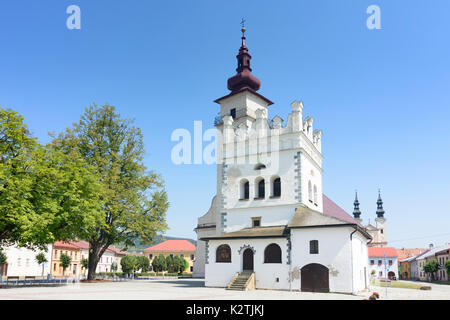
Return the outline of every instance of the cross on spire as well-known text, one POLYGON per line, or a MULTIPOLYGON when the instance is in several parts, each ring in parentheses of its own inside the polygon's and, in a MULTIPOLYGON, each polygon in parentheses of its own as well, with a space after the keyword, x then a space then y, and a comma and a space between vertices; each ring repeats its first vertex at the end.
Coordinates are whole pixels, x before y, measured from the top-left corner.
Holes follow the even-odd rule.
POLYGON ((245 29, 245 23, 246 21, 243 17, 240 23, 243 29, 244 27, 245 29))

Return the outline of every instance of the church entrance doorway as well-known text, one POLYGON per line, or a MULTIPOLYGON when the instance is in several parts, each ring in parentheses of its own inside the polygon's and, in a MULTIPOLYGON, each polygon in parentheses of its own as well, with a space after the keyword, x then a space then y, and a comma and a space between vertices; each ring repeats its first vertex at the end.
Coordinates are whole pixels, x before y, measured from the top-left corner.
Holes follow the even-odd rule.
POLYGON ((243 271, 253 271, 254 269, 254 257, 253 250, 249 248, 247 248, 243 253, 243 271))
POLYGON ((310 292, 329 292, 329 272, 328 268, 320 264, 309 264, 305 266, 301 269, 301 291, 310 292))
POLYGON ((395 277, 395 273, 392 271, 391 270, 388 274, 388 278, 390 281, 392 277, 395 277))

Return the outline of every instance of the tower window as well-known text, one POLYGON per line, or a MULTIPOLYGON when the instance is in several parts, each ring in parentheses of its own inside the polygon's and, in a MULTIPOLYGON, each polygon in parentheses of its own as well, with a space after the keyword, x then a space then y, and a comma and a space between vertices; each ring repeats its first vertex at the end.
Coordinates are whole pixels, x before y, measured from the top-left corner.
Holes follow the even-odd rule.
POLYGON ((308 198, 311 203, 313 202, 312 199, 312 185, 310 180, 308 183, 308 198))
POLYGON ((256 195, 257 195, 255 199, 261 199, 265 198, 265 181, 263 178, 256 183, 256 195))
POLYGON ((237 118, 236 117, 236 110, 234 107, 232 110, 231 108, 230 114, 233 119, 237 118))
POLYGON ((314 203, 317 207, 317 187, 318 186, 314 185, 314 203))
POLYGON ((241 200, 245 200, 249 199, 249 184, 248 180, 242 180, 240 184, 240 198, 241 200))
POLYGON ((281 179, 278 177, 273 180, 273 197, 280 197, 281 195, 281 179))

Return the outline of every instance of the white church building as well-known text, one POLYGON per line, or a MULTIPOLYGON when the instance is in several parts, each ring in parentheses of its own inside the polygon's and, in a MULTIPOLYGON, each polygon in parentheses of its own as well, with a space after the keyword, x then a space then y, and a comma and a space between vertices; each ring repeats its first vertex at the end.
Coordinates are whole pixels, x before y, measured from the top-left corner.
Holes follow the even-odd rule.
POLYGON ((292 112, 288 115, 286 123, 279 115, 269 121, 267 112, 272 102, 259 93, 260 81, 251 73, 250 62, 251 58, 245 40, 245 29, 243 28, 242 43, 237 56, 238 63, 237 74, 228 80, 229 94, 215 101, 220 105, 220 116, 214 121, 218 131, 217 148, 217 192, 207 213, 198 219, 197 232, 197 256, 194 265, 194 277, 204 277, 206 286, 239 289, 251 288, 353 293, 366 289, 369 284, 368 269, 368 244, 372 238, 361 224, 322 193, 322 177, 321 130, 313 130, 313 117, 303 118, 303 103, 295 101, 291 104, 292 112))

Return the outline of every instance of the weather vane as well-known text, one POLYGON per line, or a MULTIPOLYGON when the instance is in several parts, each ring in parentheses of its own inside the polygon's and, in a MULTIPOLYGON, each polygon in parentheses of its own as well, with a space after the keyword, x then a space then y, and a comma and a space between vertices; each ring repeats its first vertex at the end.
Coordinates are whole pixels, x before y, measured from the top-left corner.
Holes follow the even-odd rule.
POLYGON ((245 29, 245 23, 246 21, 243 17, 240 23, 243 29, 244 27, 245 29))

